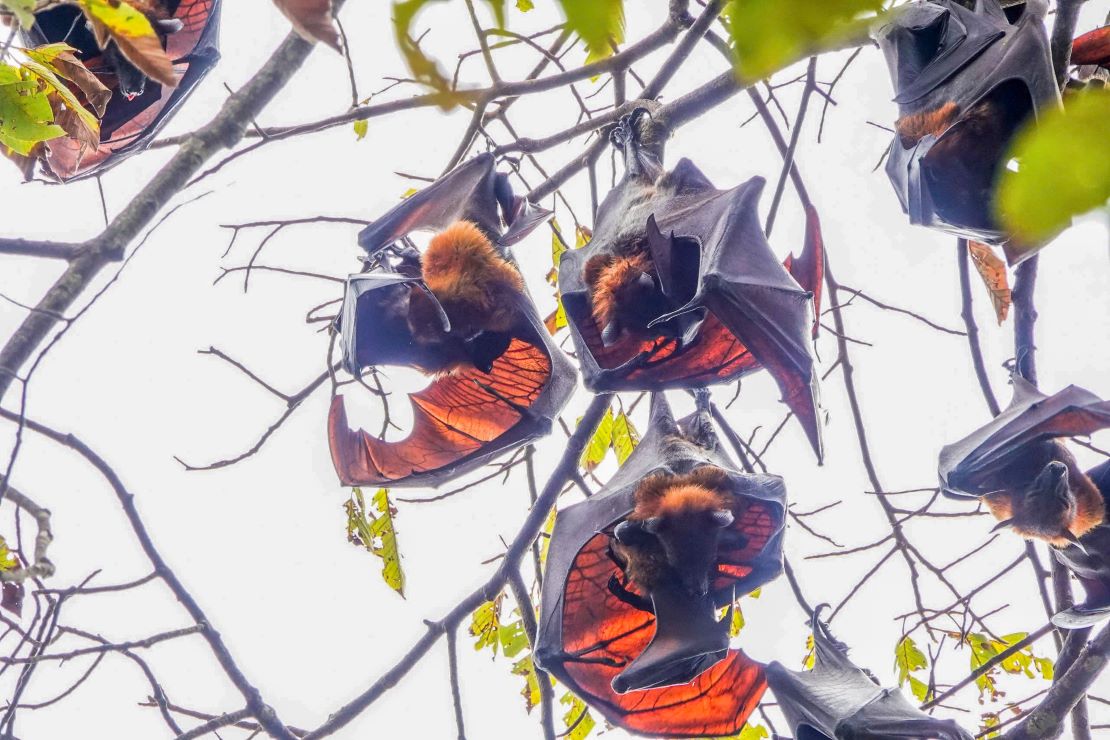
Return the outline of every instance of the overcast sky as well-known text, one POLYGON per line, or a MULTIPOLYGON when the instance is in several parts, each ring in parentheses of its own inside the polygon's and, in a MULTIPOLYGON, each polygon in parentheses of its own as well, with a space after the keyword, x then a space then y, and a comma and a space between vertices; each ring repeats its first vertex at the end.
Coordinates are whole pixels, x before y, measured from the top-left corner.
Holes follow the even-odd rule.
MULTIPOLYGON (((324 366, 328 337, 303 319, 308 308, 341 297, 337 283, 256 272, 246 293, 240 273, 213 285, 221 270, 246 264, 266 231, 245 230, 227 255, 230 232, 220 224, 323 215, 373 219, 416 183, 394 172, 437 176, 459 142, 470 113, 423 109, 371 121, 363 142, 347 126, 262 147, 179 195, 176 203, 212 191, 181 210, 152 235, 110 289, 49 354, 28 388, 28 415, 81 437, 113 464, 136 497, 153 539, 221 632, 244 671, 286 722, 311 729, 388 669, 424 630, 422 619, 437 619, 487 575, 528 510, 523 472, 439 503, 399 505, 397 524, 408 588, 404 600, 384 585, 378 559, 347 543, 342 505, 350 493, 338 485, 325 439, 326 389, 305 402, 255 457, 213 472, 185 472, 174 456, 198 465, 244 452, 282 412, 284 404, 226 364, 196 351, 213 346, 242 361, 268 382, 291 393, 307 384, 324 366)), ((955 238, 908 225, 883 172, 873 170, 888 141, 895 105, 879 51, 866 48, 837 85, 818 144, 821 105, 814 99, 798 151, 799 166, 823 219, 829 261, 840 283, 961 330, 955 238)), ((863 411, 880 479, 888 490, 933 486, 938 449, 985 422, 989 415, 972 372, 966 340, 858 300, 845 310, 852 355, 863 411)), ((1110 240, 1105 212, 1084 217, 1042 252, 1037 293, 1037 355, 1042 390, 1052 393, 1071 382, 1110 397, 1110 240)), ((56 586, 70 585, 99 569, 93 584, 119 583, 148 573, 145 561, 105 482, 75 456, 31 434, 14 469, 14 484, 54 512, 56 586)), ((807 522, 848 548, 873 542, 889 530, 864 474, 839 371, 824 382, 826 465, 817 467, 798 424, 789 423, 764 457, 772 472, 782 475, 798 512, 841 503, 807 522)), ((166 737, 158 711, 139 707, 150 688, 132 662, 111 654, 87 683, 57 707, 21 714, 15 730, 25 740, 71 737, 166 737)), ((691 157, 719 188, 760 174, 775 182, 782 160, 759 120, 741 127, 754 111, 746 95, 740 95, 674 134, 666 160, 691 157)), ((221 61, 166 131, 180 134, 201 125, 267 58, 288 29, 268 0, 235 0, 224 7, 221 61)), ((97 183, 20 185, 15 167, 0 168, 0 234, 77 241, 97 234, 103 225, 97 183)), ((336 737, 450 737, 455 733, 442 644, 397 686, 336 737)), ((896 681, 892 652, 912 600, 905 563, 896 554, 832 623, 834 631, 886 685, 896 681)), ((473 651, 465 633, 459 639, 464 702, 470 738, 537 737, 539 715, 527 716, 508 661, 473 651)), ((66 607, 62 621, 120 641, 188 624, 184 612, 156 582, 128 594, 85 597, 66 607)), ((197 637, 146 650, 172 701, 209 713, 239 709, 243 703, 197 637)), ((754 658, 799 666, 808 629, 785 580, 780 578, 743 605, 748 622, 739 642, 754 658)), ((343 112, 351 102, 343 59, 322 47, 257 121, 262 125, 295 124, 343 112)), ((357 268, 356 225, 312 225, 286 229, 268 244, 257 261, 342 277, 357 268)), ((362 98, 406 72, 393 43, 387 2, 349 3, 343 14, 362 98)), ((881 548, 845 558, 805 560, 832 547, 791 524, 785 546, 810 602, 839 602, 887 551, 881 548)), ((1031 572, 1024 564, 974 600, 999 634, 1034 630, 1046 622, 1031 572)), ((987 540, 990 518, 926 520, 910 525, 911 538, 940 566, 987 540)), ((762 372, 747 379, 727 418, 760 447, 785 413, 772 380, 762 372)), ((430 30, 423 44, 450 68, 474 44, 463 5, 457 1, 425 12, 417 24, 430 30)), ((972 274, 975 311, 991 381, 1003 404, 1010 397, 1003 362, 1012 355, 1012 320, 998 327, 979 279, 972 274)), ((578 107, 565 89, 516 103, 511 120, 521 134, 538 138, 574 124, 578 107)), ((0 256, 0 293, 33 304, 63 269, 58 263, 0 256)), ((117 213, 171 155, 164 148, 133 158, 102 179, 109 214, 117 213)), ((550 235, 542 228, 514 250, 544 316, 555 303, 543 279, 550 267, 550 235)), ((949 574, 966 591, 1021 554, 1021 540, 1006 534, 949 574)), ((724 70, 716 51, 699 47, 662 95, 669 101, 724 70)), ((770 243, 779 256, 801 248, 804 220, 789 187, 770 243)), ((88 668, 88 658, 38 671, 24 699, 48 699, 88 668)), ((628 40, 638 39, 663 21, 666 2, 627 0, 628 40)), ((551 2, 525 15, 510 8, 510 28, 529 33, 560 22, 551 2)), ((966 676, 970 655, 946 642, 936 675, 943 683, 966 676)), ((982 708, 973 687, 956 696, 944 713, 975 729, 982 708)), ((562 190, 580 220, 589 223, 589 187, 582 174, 562 190)), ((534 51, 512 50, 499 65, 506 79, 521 79, 536 61, 534 51)), ((560 429, 539 445, 538 474, 545 479, 566 442, 560 429)), ((549 173, 577 155, 588 142, 582 138, 539 156, 549 173)), ((1024 698, 1047 687, 1041 679, 1002 678, 1009 699, 1024 698)), ((25 316, 19 308, 0 301, 0 336, 7 336, 25 316)), ((1078 30, 1094 28, 1110 6, 1100 0, 1085 5, 1078 30)), ((924 577, 925 600, 936 608, 954 600, 938 583, 924 577)), ((822 374, 836 357, 833 338, 825 331, 817 342, 822 374)), ((462 67, 462 80, 483 85, 481 58, 472 55, 462 67)), ((819 80, 832 80, 846 57, 832 54, 819 63, 819 80)), ((792 121, 801 86, 777 91, 792 121)), ((563 413, 571 425, 589 398, 582 390, 563 413)), ((657 53, 634 67, 647 79, 663 57, 657 53)), ((565 230, 575 221, 565 207, 548 198, 565 230)), ((375 99, 398 99, 417 91, 401 85, 375 99)), ((928 493, 898 498, 909 509, 925 503, 928 493)), ((596 108, 612 102, 609 88, 587 102, 596 108)), ((0 519, 0 534, 12 537, 11 513, 0 519)), ((13 671, 0 678, 0 694, 9 695, 13 671)), ((1037 655, 1054 656, 1048 639, 1036 644, 1037 655)), ((7 450, 13 437, 0 426, 0 449, 7 450)), ((564 63, 581 64, 585 52, 576 48, 564 63)), ((671 394, 679 411, 689 408, 682 394, 671 394)), ((578 83, 584 97, 601 83, 578 83)), ((645 404, 632 417, 644 428, 645 404)), ((1100 456, 1077 448, 1086 464, 1100 456)), ((66 638, 58 650, 86 644, 66 638)), ((543 178, 526 166, 532 186, 543 178)), ((1105 706, 1092 712, 1110 723, 1105 706)))

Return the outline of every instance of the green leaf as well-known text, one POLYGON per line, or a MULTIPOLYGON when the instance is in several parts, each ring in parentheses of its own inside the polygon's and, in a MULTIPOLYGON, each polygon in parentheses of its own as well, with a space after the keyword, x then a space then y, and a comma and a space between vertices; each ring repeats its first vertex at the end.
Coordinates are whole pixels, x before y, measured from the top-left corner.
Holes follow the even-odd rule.
POLYGON ((1050 111, 1036 125, 1030 124, 1016 135, 1010 154, 1018 163, 1016 171, 1007 168, 1002 173, 996 193, 996 212, 1001 222, 1024 246, 1007 245, 1007 254, 1012 264, 1016 257, 1029 252, 1067 226, 1072 218, 1105 204, 1110 197, 1110 149, 1107 145, 1107 127, 1110 120, 1110 91, 1090 89, 1068 97, 1066 109, 1050 111))
POLYGON ((471 617, 471 622, 468 630, 470 635, 477 638, 474 646, 475 650, 479 651, 486 647, 490 648, 495 656, 498 651, 500 631, 500 612, 503 599, 503 595, 499 595, 495 600, 485 602, 475 609, 471 617))
POLYGON ((423 7, 432 2, 440 2, 444 0, 405 0, 393 2, 393 17, 395 40, 415 81, 427 86, 439 94, 437 102, 443 110, 459 105, 463 98, 452 88, 450 80, 441 72, 436 61, 427 56, 417 44, 412 34, 412 26, 416 16, 423 7))
POLYGON ((6 65, 0 65, 0 143, 26 157, 36 144, 66 135, 64 129, 54 123, 54 114, 48 98, 45 86, 39 79, 21 79, 20 71, 6 65))
POLYGON ((737 74, 744 80, 753 81, 762 79, 798 60, 825 49, 834 48, 837 44, 854 35, 864 33, 884 4, 884 0, 764 0, 731 0, 725 11, 736 57, 737 74))
POLYGON ((498 629, 498 637, 503 655, 508 658, 513 658, 529 647, 529 641, 523 625, 523 621, 519 617, 513 622, 498 629))
POLYGON ((896 666, 899 672, 899 686, 905 684, 912 672, 926 668, 928 664, 925 655, 920 651, 911 637, 905 636, 896 649, 896 666))
POLYGON ((530 0, 517 0, 516 4, 516 8, 522 12, 528 12, 534 9, 534 3, 530 0))
POLYGON ((357 120, 352 124, 355 132, 357 141, 361 141, 367 136, 368 132, 369 123, 367 119, 360 120, 357 120))
POLYGON ((9 548, 4 538, 0 535, 0 571, 9 571, 19 568, 19 560, 9 548))
POLYGON ((614 426, 614 417, 611 407, 602 419, 589 443, 581 456, 579 466, 590 472, 597 468, 604 459, 607 452, 612 447, 614 426))
POLYGON ((908 678, 910 689, 912 693, 918 701, 923 703, 927 701, 930 693, 927 684, 911 675, 908 678))
POLYGON ((612 430, 612 447, 616 454, 619 463, 623 465, 640 441, 640 436, 625 412, 621 411, 614 419, 612 430))
POLYGON ((485 0, 486 4, 489 5, 495 17, 497 26, 499 28, 505 28, 505 8, 506 0, 485 0))
POLYGON ((1046 680, 1052 680, 1054 677, 1054 664, 1051 659, 1035 657, 1033 660, 1036 667, 1042 678, 1046 680))
POLYGON ((624 43, 624 21, 623 0, 559 0, 567 20, 567 27, 581 38, 587 48, 587 64, 603 60, 613 54, 613 45, 624 43))
POLYGON ((564 724, 567 729, 562 736, 571 740, 582 740, 588 736, 593 729, 596 723, 585 703, 571 692, 567 692, 560 699, 560 703, 569 707, 563 718, 564 724))
POLYGON ((20 25, 25 29, 30 29, 34 23, 34 9, 36 5, 36 0, 0 0, 0 8, 5 8, 11 11, 19 21, 20 25))
POLYGON ((705 740, 759 740, 769 737, 769 733, 763 726, 746 723, 737 734, 725 737, 706 738, 705 740))
POLYGON ((541 565, 546 563, 546 559, 550 543, 551 535, 555 524, 557 513, 554 507, 550 511, 541 533, 540 558, 541 565))
POLYGON ((24 63, 24 69, 40 79, 46 86, 48 100, 60 100, 62 105, 51 105, 55 111, 55 120, 66 132, 69 136, 88 148, 95 149, 100 144, 100 122, 94 114, 78 101, 77 97, 52 69, 54 59, 49 54, 35 55, 34 50, 25 50, 29 58, 24 63))
POLYGON ((403 597, 405 578, 401 565, 394 520, 396 510, 389 501, 387 489, 378 489, 372 500, 373 510, 367 508, 360 488, 353 488, 352 497, 344 504, 348 519, 347 529, 349 541, 368 550, 383 561, 382 576, 386 583, 403 597))
POLYGON ((522 689, 521 694, 525 698, 526 710, 529 714, 536 705, 541 701, 541 692, 539 680, 531 654, 515 662, 512 667, 512 674, 525 677, 525 685, 522 689))

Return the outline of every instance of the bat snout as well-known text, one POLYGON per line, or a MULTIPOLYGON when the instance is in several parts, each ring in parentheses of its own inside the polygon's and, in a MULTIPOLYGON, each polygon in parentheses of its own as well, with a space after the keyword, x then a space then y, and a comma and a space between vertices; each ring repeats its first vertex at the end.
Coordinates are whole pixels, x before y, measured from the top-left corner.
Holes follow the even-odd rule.
POLYGON ((1046 474, 1053 480, 1059 480, 1067 475, 1067 468, 1064 463, 1057 461, 1053 461, 1048 464, 1045 469, 1046 474))

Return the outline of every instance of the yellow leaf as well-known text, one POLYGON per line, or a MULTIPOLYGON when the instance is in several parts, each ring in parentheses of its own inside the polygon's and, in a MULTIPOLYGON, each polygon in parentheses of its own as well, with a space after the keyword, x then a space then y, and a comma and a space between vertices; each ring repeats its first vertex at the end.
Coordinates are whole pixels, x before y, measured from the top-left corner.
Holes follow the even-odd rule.
POLYGON ((610 408, 602 419, 589 443, 583 452, 580 461, 580 466, 591 472, 603 461, 607 451, 611 448, 613 439, 614 417, 610 408))
POLYGON ((167 87, 177 87, 177 81, 172 62, 167 55, 158 36, 146 15, 122 0, 75 0, 90 20, 93 32, 102 49, 112 40, 128 61, 148 77, 167 87))
POLYGON ((362 140, 368 135, 368 120, 364 119, 360 120, 356 120, 353 125, 358 142, 362 140))
POLYGON ((348 519, 347 529, 349 542, 363 547, 382 560, 382 577, 389 586, 403 597, 404 593, 405 578, 401 564, 394 521, 396 511, 389 501, 387 489, 378 489, 372 500, 373 510, 367 507, 360 488, 354 488, 350 499, 344 504, 348 519))

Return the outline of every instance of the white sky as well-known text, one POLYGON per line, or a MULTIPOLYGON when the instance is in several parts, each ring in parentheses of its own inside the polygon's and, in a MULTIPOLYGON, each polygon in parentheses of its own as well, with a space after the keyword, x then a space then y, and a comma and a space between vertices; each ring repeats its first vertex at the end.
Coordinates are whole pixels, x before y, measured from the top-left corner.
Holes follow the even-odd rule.
MULTIPOLYGON (((342 504, 349 492, 337 485, 325 438, 326 390, 307 401, 254 458, 215 472, 184 472, 173 456, 200 464, 244 451, 282 411, 281 403, 222 362, 196 353, 211 346, 227 351, 282 390, 296 391, 322 369, 327 338, 303 320, 307 308, 341 295, 333 283, 256 272, 245 295, 239 275, 212 286, 222 267, 244 265, 265 231, 245 231, 227 257, 228 223, 321 215, 375 218, 413 184, 394 171, 436 176, 457 144, 470 113, 421 110, 370 121, 368 138, 357 143, 350 126, 270 145, 181 194, 179 201, 212 189, 214 194, 183 209, 151 237, 118 282, 51 352, 29 386, 29 416, 80 436, 115 466, 134 494, 154 540, 226 639, 244 671, 286 722, 311 729, 391 666, 424 630, 421 619, 438 618, 491 572, 482 562, 501 553, 527 512, 522 468, 508 480, 431 505, 401 504, 397 522, 408 588, 404 601, 383 584, 377 559, 346 542, 342 504)), ((807 119, 797 159, 823 220, 829 260, 841 283, 961 329, 954 238, 907 225, 883 172, 871 172, 889 138, 867 120, 889 125, 896 111, 879 51, 868 48, 840 81, 818 145, 819 100, 807 119)), ((874 345, 850 347, 881 482, 891 490, 934 485, 937 450, 988 419, 963 338, 939 333, 909 318, 856 301, 845 313, 849 334, 874 345)), ((1041 254, 1037 339, 1041 388, 1050 393, 1071 382, 1109 397, 1110 243, 1105 214, 1085 217, 1041 254)), ((106 484, 77 457, 30 434, 15 469, 14 484, 54 512, 56 586, 72 585, 99 568, 94 584, 118 583, 147 574, 147 565, 106 484)), ((839 372, 825 382, 827 463, 818 469, 797 424, 789 424, 764 458, 783 477, 799 512, 843 502, 808 522, 847 547, 871 542, 889 531, 863 471, 839 372)), ((168 736, 157 710, 136 707, 150 689, 131 661, 111 654, 88 683, 55 708, 20 714, 15 733, 22 738, 168 736)), ((770 179, 764 214, 782 161, 760 122, 738 127, 753 111, 746 95, 741 95, 677 132, 666 153, 669 164, 689 155, 722 188, 759 173, 770 179)), ((186 132, 208 120, 225 98, 264 62, 288 28, 267 0, 241 0, 224 6, 223 60, 171 124, 169 133, 186 132)), ((101 207, 95 181, 59 187, 19 183, 15 169, 5 167, 0 173, 2 235, 81 241, 102 229, 101 207)), ((442 643, 392 691, 336 737, 455 735, 442 643)), ((912 609, 906 565, 895 555, 834 621, 834 632, 854 648, 853 658, 891 684, 899 614, 912 609)), ((538 736, 538 713, 527 717, 508 661, 473 652, 464 633, 459 642, 468 735, 473 738, 538 736)), ((67 606, 61 620, 119 641, 188 624, 186 614, 159 584, 128 594, 83 597, 67 606)), ((216 714, 244 704, 197 637, 145 651, 173 702, 216 714)), ((322 47, 258 121, 262 126, 299 123, 344 111, 351 100, 343 60, 322 47)), ((744 605, 748 623, 739 642, 755 658, 799 665, 808 628, 784 578, 744 605)), ((355 225, 289 228, 269 243, 258 262, 342 276, 356 267, 355 225)), ((350 3, 344 14, 362 98, 405 71, 393 44, 387 2, 350 3)), ((809 600, 839 602, 886 550, 840 559, 804 560, 830 547, 791 524, 786 547, 809 600)), ((1035 629, 1046 622, 1030 571, 1024 564, 974 601, 1001 634, 1035 629)), ((941 565, 986 540, 989 519, 933 519, 911 525, 912 538, 941 565)), ((760 373, 749 378, 728 417, 745 436, 759 425, 763 441, 784 414, 773 381, 760 373)), ((463 5, 456 1, 421 15, 428 48, 453 69, 455 54, 474 45, 463 5)), ((997 328, 982 284, 972 275, 976 312, 990 377, 1003 404, 1010 397, 1002 362, 1012 354, 1012 321, 997 328)), ((520 100, 510 118, 524 135, 543 136, 574 123, 577 107, 566 90, 520 100)), ((0 256, 0 293, 32 304, 61 271, 60 263, 0 256)), ((116 213, 170 155, 161 150, 134 158, 103 178, 109 213, 116 213)), ((1020 554, 1020 540, 1007 535, 950 574, 967 591, 1020 554)), ((543 229, 514 249, 544 315, 554 303, 542 280, 550 265, 549 239, 543 229)), ((700 47, 665 91, 671 100, 724 69, 717 52, 700 47)), ((48 699, 88 668, 85 657, 38 671, 24 699, 48 699)), ((802 214, 789 187, 771 242, 780 256, 802 247, 802 214)), ((628 39, 638 39, 662 22, 666 2, 628 0, 628 39)), ((510 28, 527 33, 559 22, 550 2, 525 15, 510 9, 510 28)), ((966 675, 970 656, 947 641, 937 672, 941 682, 966 675)), ((974 730, 980 708, 974 688, 959 693, 946 713, 974 730)), ((588 180, 581 174, 562 190, 582 220, 589 214, 588 180)), ((539 445, 538 474, 544 479, 565 443, 559 430, 539 445)), ((503 76, 516 80, 535 64, 534 52, 504 53, 503 76)), ((579 140, 539 156, 551 172, 584 148, 579 140)), ((1045 689, 1042 680, 1002 678, 1010 700, 1045 689)), ((1078 30, 1094 28, 1110 7, 1102 0, 1085 5, 1078 30)), ((0 336, 7 336, 25 314, 0 302, 0 336)), ((923 578, 927 602, 938 608, 952 601, 936 582, 923 578)), ((463 79, 480 85, 484 71, 477 55, 463 65, 463 79)), ((823 373, 836 353, 826 332, 817 343, 823 373)), ((822 58, 818 78, 831 81, 844 57, 822 58)), ((563 415, 571 424, 589 398, 581 391, 563 415)), ((791 119, 800 86, 778 91, 791 119)), ((634 67, 646 80, 666 50, 634 67)), ((415 92, 402 86, 380 96, 383 101, 415 92)), ((558 217, 566 232, 574 220, 560 204, 558 217)), ((0 679, 0 693, 10 695, 12 671, 0 679)), ((590 102, 600 107, 612 100, 608 88, 590 102)), ((1051 641, 1042 640, 1036 654, 1053 656, 1051 641)), ((896 499, 915 508, 927 494, 896 499)), ((564 59, 569 66, 583 61, 580 48, 564 59)), ((12 518, 4 516, 0 534, 11 537, 12 518)), ((85 644, 65 638, 59 651, 85 644)), ((645 403, 633 418, 643 428, 645 403)), ((1092 713, 1110 723, 1106 706, 1092 713)))

